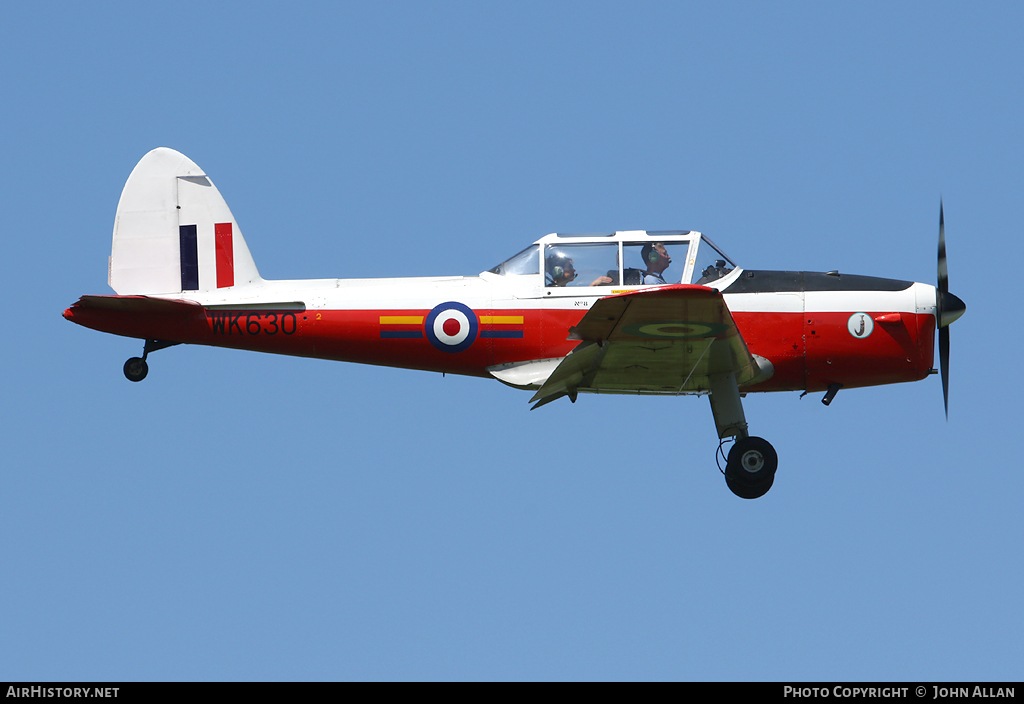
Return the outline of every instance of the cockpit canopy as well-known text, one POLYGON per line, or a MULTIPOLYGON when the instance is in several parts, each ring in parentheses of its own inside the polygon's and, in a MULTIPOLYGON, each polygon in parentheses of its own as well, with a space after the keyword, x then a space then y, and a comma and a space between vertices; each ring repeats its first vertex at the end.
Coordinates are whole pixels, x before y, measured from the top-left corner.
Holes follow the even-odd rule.
POLYGON ((688 283, 706 285, 729 274, 737 266, 720 249, 698 231, 623 231, 619 232, 575 235, 569 234, 551 234, 492 269, 490 273, 502 276, 538 276, 543 273, 544 286, 552 289, 603 286, 637 286, 688 283))

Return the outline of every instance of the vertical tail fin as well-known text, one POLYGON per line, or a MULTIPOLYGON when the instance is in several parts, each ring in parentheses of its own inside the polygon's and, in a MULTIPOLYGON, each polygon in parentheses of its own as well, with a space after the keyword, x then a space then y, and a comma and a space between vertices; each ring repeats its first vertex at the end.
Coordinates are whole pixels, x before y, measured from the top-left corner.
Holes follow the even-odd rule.
POLYGON ((168 148, 158 148, 146 154, 134 168, 123 189, 116 213, 107 283, 120 295, 175 293, 193 291, 207 291, 258 282, 261 278, 236 222, 221 194, 202 170, 183 154, 168 148))

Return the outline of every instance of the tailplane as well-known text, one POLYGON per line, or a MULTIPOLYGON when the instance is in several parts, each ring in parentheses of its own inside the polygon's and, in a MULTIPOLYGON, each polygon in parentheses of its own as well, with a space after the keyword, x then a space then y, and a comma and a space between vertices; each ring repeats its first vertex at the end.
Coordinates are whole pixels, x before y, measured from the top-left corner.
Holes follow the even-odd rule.
POLYGON ((145 155, 136 166, 125 184, 116 212, 107 282, 119 295, 186 293, 192 291, 208 291, 259 282, 261 278, 236 222, 221 194, 202 170, 186 156, 169 148, 157 148, 145 155))

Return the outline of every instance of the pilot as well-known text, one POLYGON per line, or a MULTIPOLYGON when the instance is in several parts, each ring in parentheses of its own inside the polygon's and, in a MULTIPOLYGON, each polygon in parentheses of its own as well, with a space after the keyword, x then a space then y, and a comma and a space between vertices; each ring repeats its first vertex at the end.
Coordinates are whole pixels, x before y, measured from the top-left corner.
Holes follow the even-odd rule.
POLYGON ((663 285, 667 283, 664 277, 664 271, 671 265, 671 258, 663 243, 649 243, 642 246, 641 255, 646 269, 643 274, 642 285, 663 285))
MULTIPOLYGON (((545 267, 547 286, 562 287, 566 286, 577 278, 577 273, 574 268, 573 260, 559 250, 550 250, 547 255, 545 267)), ((607 285, 612 283, 612 278, 608 276, 600 276, 588 285, 590 286, 607 285)))

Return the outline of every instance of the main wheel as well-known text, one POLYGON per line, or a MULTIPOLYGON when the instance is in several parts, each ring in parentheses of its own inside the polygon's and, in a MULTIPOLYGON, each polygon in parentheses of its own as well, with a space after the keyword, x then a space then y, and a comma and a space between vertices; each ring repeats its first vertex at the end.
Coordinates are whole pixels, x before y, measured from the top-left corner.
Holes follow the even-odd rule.
POLYGON ((777 453, 769 442, 759 437, 748 437, 736 441, 729 453, 725 473, 728 486, 735 494, 744 498, 759 498, 771 488, 778 465, 777 453))
POLYGON ((148 364, 143 358, 137 357, 133 357, 126 361, 123 368, 124 374, 127 379, 134 382, 142 381, 148 375, 148 364))
POLYGON ((774 475, 770 476, 768 479, 757 484, 748 484, 738 481, 733 481, 727 474, 726 479, 728 488, 738 497, 746 499, 755 499, 764 495, 772 487, 774 480, 774 475))

